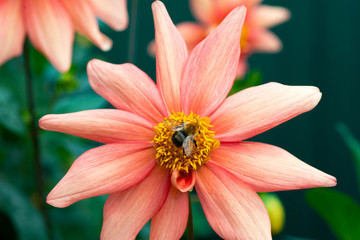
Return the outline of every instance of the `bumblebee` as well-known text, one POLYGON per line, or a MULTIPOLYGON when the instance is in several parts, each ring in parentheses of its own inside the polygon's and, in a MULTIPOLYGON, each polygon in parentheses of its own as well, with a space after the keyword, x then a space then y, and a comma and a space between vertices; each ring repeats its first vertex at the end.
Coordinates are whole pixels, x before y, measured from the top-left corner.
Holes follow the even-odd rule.
POLYGON ((190 122, 182 122, 178 123, 169 121, 166 123, 172 128, 170 129, 174 132, 171 138, 172 143, 177 147, 183 147, 183 151, 186 156, 190 156, 193 150, 194 146, 197 147, 197 144, 195 139, 194 138, 199 132, 200 134, 198 120, 196 123, 190 122))

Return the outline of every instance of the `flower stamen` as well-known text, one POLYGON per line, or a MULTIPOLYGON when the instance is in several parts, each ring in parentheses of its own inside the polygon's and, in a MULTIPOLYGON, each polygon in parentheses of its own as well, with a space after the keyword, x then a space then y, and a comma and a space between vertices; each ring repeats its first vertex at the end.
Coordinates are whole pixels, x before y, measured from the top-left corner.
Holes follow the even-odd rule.
POLYGON ((209 161, 210 152, 220 146, 220 142, 214 138, 215 132, 208 129, 214 127, 210 123, 210 119, 207 117, 200 118, 197 114, 191 112, 188 116, 182 112, 173 113, 169 117, 165 118, 163 122, 159 123, 155 128, 156 135, 153 140, 157 161, 160 166, 164 166, 172 172, 175 170, 188 173, 191 171, 196 169, 203 164, 209 161))

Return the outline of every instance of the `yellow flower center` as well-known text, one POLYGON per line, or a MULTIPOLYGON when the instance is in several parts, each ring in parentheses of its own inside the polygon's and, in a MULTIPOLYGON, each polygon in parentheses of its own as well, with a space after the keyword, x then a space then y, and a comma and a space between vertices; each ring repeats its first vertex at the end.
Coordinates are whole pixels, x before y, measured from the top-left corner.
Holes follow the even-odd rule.
POLYGON ((160 166, 164 166, 172 172, 176 169, 180 172, 184 172, 188 173, 193 170, 195 170, 200 166, 208 161, 210 156, 210 152, 220 146, 220 142, 214 138, 215 132, 208 129, 214 126, 210 126, 210 119, 207 117, 200 118, 197 114, 186 115, 182 112, 173 113, 169 117, 165 118, 163 122, 159 123, 155 128, 156 135, 153 140, 154 146, 156 153, 157 162, 160 166))

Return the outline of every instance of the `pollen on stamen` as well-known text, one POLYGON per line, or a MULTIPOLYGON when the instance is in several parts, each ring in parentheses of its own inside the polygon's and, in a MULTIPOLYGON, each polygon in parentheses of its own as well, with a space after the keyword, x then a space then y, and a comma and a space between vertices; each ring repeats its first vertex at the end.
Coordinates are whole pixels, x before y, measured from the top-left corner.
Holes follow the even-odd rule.
MULTIPOLYGON (((209 161, 210 156, 210 152, 220 146, 220 142, 214 138, 215 132, 208 129, 214 126, 210 126, 210 119, 207 117, 200 118, 197 114, 192 113, 187 115, 182 112, 172 112, 172 114, 157 125, 154 130, 156 134, 153 141, 156 152, 157 163, 161 166, 163 166, 171 171, 177 170, 180 172, 184 172, 188 173, 196 169, 203 164, 209 161), (172 137, 177 130, 174 129, 182 124, 189 124, 189 123, 197 126, 199 131, 194 136, 194 145, 189 156, 186 155, 183 146, 178 147, 173 143, 172 137)), ((186 132, 181 135, 183 136, 187 136, 186 132)))

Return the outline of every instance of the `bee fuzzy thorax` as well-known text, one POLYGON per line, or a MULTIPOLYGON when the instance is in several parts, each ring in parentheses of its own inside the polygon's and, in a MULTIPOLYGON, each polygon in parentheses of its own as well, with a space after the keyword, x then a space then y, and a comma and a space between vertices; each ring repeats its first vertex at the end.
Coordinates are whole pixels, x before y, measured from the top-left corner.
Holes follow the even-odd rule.
POLYGON ((219 147, 220 143, 217 139, 214 138, 215 132, 210 130, 211 126, 209 117, 200 118, 197 114, 191 113, 187 115, 182 112, 173 113, 155 127, 155 132, 156 134, 153 141, 156 152, 157 163, 161 166, 163 166, 171 171, 178 170, 176 171, 188 173, 196 169, 203 164, 209 161, 211 151, 219 147))

